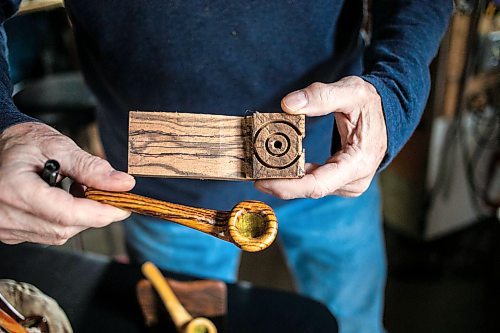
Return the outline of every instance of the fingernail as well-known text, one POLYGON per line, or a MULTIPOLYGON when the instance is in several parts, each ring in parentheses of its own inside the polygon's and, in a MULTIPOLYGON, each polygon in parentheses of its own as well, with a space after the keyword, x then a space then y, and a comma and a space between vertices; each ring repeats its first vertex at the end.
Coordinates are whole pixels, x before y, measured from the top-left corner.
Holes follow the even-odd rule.
POLYGON ((111 177, 118 181, 126 182, 130 182, 134 180, 134 178, 130 175, 124 172, 114 170, 110 173, 110 177, 111 177))
POLYGON ((285 97, 283 101, 286 107, 293 111, 299 110, 305 106, 307 105, 308 101, 304 91, 300 90, 295 92, 291 93, 285 97))
POLYGON ((128 211, 122 210, 120 210, 119 214, 118 212, 115 221, 115 222, 124 220, 130 216, 132 214, 128 211))

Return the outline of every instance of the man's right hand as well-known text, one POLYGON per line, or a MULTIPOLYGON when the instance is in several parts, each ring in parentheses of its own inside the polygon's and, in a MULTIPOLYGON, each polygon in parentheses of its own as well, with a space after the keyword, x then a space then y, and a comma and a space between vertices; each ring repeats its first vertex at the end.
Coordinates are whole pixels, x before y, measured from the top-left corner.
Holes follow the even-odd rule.
POLYGON ((72 178, 75 182, 90 187, 113 191, 130 191, 135 185, 135 179, 126 173, 114 170, 107 161, 89 154, 82 150, 70 139, 45 124, 37 123, 21 123, 8 128, 0 134, 0 241, 9 244, 25 242, 60 245, 76 234, 90 227, 103 227, 113 222, 123 220, 129 216, 128 212, 87 199, 75 197, 60 188, 50 187, 39 175, 47 159, 55 159, 61 164, 61 175, 72 178))

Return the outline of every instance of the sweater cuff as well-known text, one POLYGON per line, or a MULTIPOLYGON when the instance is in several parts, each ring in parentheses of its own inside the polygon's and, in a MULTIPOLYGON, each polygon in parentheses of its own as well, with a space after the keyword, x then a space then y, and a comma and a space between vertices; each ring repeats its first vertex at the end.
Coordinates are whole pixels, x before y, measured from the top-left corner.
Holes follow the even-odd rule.
POLYGON ((11 99, 5 101, 0 101, 0 133, 9 127, 20 123, 29 122, 40 122, 40 120, 31 117, 24 114, 18 110, 11 99))
POLYGON ((392 161, 409 138, 404 138, 403 135, 401 126, 405 121, 401 112, 401 104, 394 93, 389 87, 396 84, 392 80, 383 78, 379 76, 371 74, 367 74, 360 77, 374 86, 381 99, 387 134, 387 149, 384 158, 378 168, 377 172, 384 170, 392 161))

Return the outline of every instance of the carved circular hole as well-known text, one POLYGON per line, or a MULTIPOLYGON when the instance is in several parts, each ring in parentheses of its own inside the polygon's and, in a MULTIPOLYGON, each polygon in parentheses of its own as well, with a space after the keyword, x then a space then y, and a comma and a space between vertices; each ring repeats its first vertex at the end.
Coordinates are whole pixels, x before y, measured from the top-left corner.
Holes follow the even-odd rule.
POLYGON ((279 157, 284 155, 288 152, 290 148, 290 144, 288 139, 284 134, 280 133, 277 133, 273 134, 266 140, 265 145, 267 153, 275 157, 279 157))
POLYGON ((267 222, 266 217, 262 215, 257 213, 246 212, 239 217, 236 222, 236 227, 241 235, 247 238, 257 238, 263 235, 267 228, 267 222))

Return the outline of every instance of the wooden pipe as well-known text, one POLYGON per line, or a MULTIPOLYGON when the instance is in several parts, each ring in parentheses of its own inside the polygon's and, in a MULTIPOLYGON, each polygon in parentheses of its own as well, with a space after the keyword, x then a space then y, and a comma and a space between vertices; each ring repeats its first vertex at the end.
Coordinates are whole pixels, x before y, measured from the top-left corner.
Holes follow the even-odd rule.
POLYGON ((239 203, 230 211, 220 211, 186 206, 162 201, 126 192, 116 192, 99 190, 88 188, 85 192, 85 197, 103 203, 140 214, 156 217, 174 222, 206 233, 237 245, 244 251, 255 252, 263 250, 270 246, 276 237, 278 225, 275 213, 268 205, 259 201, 244 201, 239 203))
POLYGON ((182 305, 162 274, 156 266, 150 262, 147 262, 142 265, 142 271, 145 276, 151 283, 159 295, 172 319, 177 329, 180 333, 196 333, 200 332, 207 333, 217 333, 217 330, 215 326, 209 319, 202 317, 193 318, 182 305))

